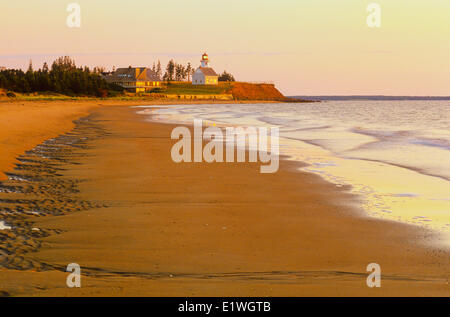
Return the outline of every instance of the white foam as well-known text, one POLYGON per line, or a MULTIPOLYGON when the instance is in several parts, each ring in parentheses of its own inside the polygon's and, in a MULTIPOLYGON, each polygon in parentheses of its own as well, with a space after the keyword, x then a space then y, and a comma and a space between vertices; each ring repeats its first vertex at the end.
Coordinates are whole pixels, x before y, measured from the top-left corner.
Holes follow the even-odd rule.
POLYGON ((367 211, 368 215, 421 225, 425 223, 415 216, 426 215, 430 227, 450 235, 450 207, 449 202, 450 176, 450 143, 448 103, 433 101, 398 101, 394 102, 366 101, 347 101, 304 104, 213 104, 164 106, 149 106, 159 108, 140 113, 144 115, 153 114, 149 120, 180 124, 191 124, 194 119, 203 119, 205 124, 249 126, 278 126, 280 130, 280 152, 291 159, 311 164, 302 169, 314 173, 339 186, 350 185, 353 192, 363 196, 362 207, 367 211))
POLYGON ((7 226, 4 221, 0 221, 0 230, 8 230, 12 228, 11 226, 7 226))

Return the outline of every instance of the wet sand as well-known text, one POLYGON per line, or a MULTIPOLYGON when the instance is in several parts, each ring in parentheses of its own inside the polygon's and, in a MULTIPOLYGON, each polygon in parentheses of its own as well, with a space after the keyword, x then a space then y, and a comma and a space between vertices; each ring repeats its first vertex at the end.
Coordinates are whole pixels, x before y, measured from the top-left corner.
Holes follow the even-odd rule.
POLYGON ((77 121, 73 129, 29 151, 18 154, 20 164, 8 174, 10 179, 2 183, 0 199, 1 220, 5 220, 14 228, 0 231, 0 294, 16 296, 449 296, 450 251, 431 244, 435 237, 432 232, 409 225, 369 218, 356 208, 358 199, 346 190, 325 182, 317 176, 296 171, 297 163, 282 160, 277 174, 259 174, 259 163, 173 163, 169 153, 174 141, 170 139, 171 125, 146 122, 129 107, 90 107, 91 115, 77 121), (80 264, 82 272, 82 288, 67 288, 65 266, 74 262, 80 264), (367 288, 366 283, 366 266, 373 262, 380 264, 382 272, 382 288, 367 288))
MULTIPOLYGON (((125 100, 103 99, 82 99, 70 101, 18 101, 11 99, 0 98, 0 146, 2 150, 2 154, 0 157, 0 181, 6 179, 5 171, 12 170, 17 162, 16 158, 27 150, 31 149, 35 146, 49 139, 69 131, 75 127, 73 121, 89 114, 89 110, 97 107, 114 106, 124 106, 162 104, 192 104, 211 103, 210 100, 200 100, 196 101, 182 100, 125 100)), ((215 101, 215 103, 235 103, 239 101, 215 101)), ((256 101, 259 103, 266 103, 270 101, 256 101)), ((244 103, 252 103, 252 101, 241 101, 244 103)))
POLYGON ((0 146, 2 150, 2 154, 0 157, 0 180, 6 179, 6 175, 1 172, 13 169, 16 157, 47 139, 58 136, 61 133, 69 131, 74 127, 73 120, 82 116, 88 115, 88 110, 96 106, 96 103, 68 103, 52 102, 48 103, 40 102, 5 102, 0 104, 0 146))

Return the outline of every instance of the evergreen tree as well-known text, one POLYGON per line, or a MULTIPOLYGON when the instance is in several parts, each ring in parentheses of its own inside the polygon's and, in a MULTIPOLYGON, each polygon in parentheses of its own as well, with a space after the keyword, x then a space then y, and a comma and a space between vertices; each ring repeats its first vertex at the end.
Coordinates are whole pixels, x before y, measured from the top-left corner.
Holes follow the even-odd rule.
POLYGON ((33 70, 32 61, 30 60, 28 69, 25 75, 25 79, 27 82, 27 84, 24 84, 24 87, 27 87, 24 92, 28 92, 37 88, 36 86, 35 75, 33 70))
POLYGON ((8 82, 6 77, 1 72, 0 74, 0 88, 6 88, 7 84, 7 82, 8 82))
POLYGON ((174 80, 175 70, 175 63, 172 58, 168 63, 166 67, 166 72, 164 76, 165 77, 167 81, 172 81, 174 80))
POLYGON ((32 60, 30 60, 29 65, 27 72, 32 73, 33 71, 32 60))
POLYGON ((105 96, 109 90, 119 91, 121 89, 115 85, 108 84, 105 79, 101 76, 102 68, 96 67, 94 73, 87 67, 81 68, 77 68, 73 60, 66 56, 61 57, 54 61, 50 70, 49 69, 47 63, 44 63, 42 70, 34 71, 31 60, 26 73, 21 70, 7 69, 0 72, 0 87, 13 91, 25 93, 34 92, 55 92, 68 95, 80 95, 105 96))
POLYGON ((228 73, 225 71, 224 70, 223 74, 220 75, 218 79, 220 81, 234 82, 235 80, 234 76, 232 74, 228 73))
POLYGON ((191 78, 191 74, 193 69, 189 61, 188 63, 185 70, 188 82, 189 81, 191 81, 190 78, 191 78))
POLYGON ((175 64, 175 77, 176 81, 180 81, 184 79, 185 75, 185 69, 183 65, 179 64, 175 64))
POLYGON ((48 73, 49 69, 48 64, 45 62, 44 62, 42 70, 44 73, 48 73))
POLYGON ((158 78, 161 78, 162 74, 162 70, 160 61, 158 60, 157 66, 156 69, 156 74, 158 78))

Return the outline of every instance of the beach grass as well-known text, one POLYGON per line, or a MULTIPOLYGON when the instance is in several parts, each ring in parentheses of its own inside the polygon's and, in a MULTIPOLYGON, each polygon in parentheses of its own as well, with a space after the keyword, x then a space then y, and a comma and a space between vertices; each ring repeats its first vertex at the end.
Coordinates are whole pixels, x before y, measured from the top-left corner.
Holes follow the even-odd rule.
POLYGON ((220 83, 217 85, 193 85, 187 82, 171 82, 160 92, 162 93, 172 95, 215 95, 224 94, 228 92, 232 87, 231 83, 220 83))

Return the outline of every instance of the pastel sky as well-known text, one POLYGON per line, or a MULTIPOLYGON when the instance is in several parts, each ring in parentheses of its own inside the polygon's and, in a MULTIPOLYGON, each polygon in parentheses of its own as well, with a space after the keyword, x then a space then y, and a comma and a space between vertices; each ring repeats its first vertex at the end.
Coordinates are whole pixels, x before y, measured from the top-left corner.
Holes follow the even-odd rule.
POLYGON ((183 63, 189 62, 198 67, 201 54, 205 51, 209 54, 212 67, 219 72, 226 70, 242 81, 274 81, 279 89, 287 95, 334 95, 357 94, 414 95, 450 95, 450 0, 442 0, 201 0, 34 0, 20 1, 0 0, 0 66, 26 68, 31 58, 36 68, 60 55, 71 55, 79 65, 112 67, 149 66, 158 58, 164 64, 171 58, 183 63), (69 28, 66 24, 68 13, 65 8, 73 1, 81 5, 81 28, 69 28), (381 28, 367 27, 367 5, 374 2, 381 5, 381 28))

